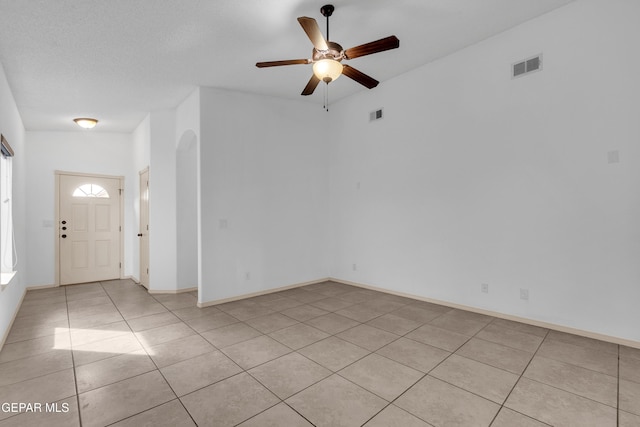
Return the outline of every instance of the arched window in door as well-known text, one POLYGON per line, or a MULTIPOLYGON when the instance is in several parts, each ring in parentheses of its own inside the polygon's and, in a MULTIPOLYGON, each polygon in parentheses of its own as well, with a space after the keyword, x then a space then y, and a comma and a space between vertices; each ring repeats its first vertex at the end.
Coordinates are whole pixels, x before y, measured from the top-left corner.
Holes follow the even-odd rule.
POLYGON ((76 188, 73 193, 73 197, 83 197, 104 198, 108 198, 110 197, 108 193, 104 188, 99 185, 95 184, 85 184, 76 188))

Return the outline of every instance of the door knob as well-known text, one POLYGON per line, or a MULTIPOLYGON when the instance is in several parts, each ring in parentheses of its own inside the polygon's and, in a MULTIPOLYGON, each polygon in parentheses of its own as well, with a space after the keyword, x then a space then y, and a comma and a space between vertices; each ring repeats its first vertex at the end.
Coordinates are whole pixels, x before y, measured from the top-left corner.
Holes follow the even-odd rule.
POLYGON ((61 236, 62 238, 66 238, 68 236, 66 234, 62 234, 61 236))
POLYGON ((142 237, 144 235, 142 233, 138 233, 137 235, 138 237, 142 237))
POLYGON ((66 220, 64 220, 61 222, 63 225, 67 223, 66 220))

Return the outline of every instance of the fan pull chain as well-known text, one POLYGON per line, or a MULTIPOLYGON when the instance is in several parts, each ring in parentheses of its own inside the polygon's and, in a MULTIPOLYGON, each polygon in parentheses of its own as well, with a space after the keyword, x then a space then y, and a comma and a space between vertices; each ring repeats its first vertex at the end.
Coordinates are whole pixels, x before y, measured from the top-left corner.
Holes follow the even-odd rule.
POLYGON ((327 88, 323 89, 323 109, 325 109, 325 111, 327 107, 326 102, 326 89, 327 88))
POLYGON ((329 109, 329 86, 328 82, 325 86, 324 97, 324 107, 323 107, 328 113, 329 109))

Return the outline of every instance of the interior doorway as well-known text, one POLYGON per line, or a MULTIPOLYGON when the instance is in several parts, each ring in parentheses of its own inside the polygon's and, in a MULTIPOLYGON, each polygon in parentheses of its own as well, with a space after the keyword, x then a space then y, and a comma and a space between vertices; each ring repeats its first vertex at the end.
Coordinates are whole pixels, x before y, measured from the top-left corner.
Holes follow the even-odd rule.
POLYGON ((122 270, 122 206, 123 177, 56 172, 57 189, 57 217, 58 229, 56 251, 58 262, 58 283, 62 285, 117 279, 121 278, 122 270))
POLYGON ((139 173, 139 207, 140 211, 139 234, 138 232, 139 242, 140 284, 149 290, 149 167, 139 173))

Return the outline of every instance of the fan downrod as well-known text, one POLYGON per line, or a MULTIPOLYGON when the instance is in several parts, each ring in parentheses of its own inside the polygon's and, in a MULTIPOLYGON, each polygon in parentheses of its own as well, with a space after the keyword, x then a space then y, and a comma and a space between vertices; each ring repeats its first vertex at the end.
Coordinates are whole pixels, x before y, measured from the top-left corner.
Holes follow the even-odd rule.
POLYGON ((334 5, 328 4, 321 7, 320 11, 323 16, 327 17, 327 18, 331 16, 335 9, 334 5))

